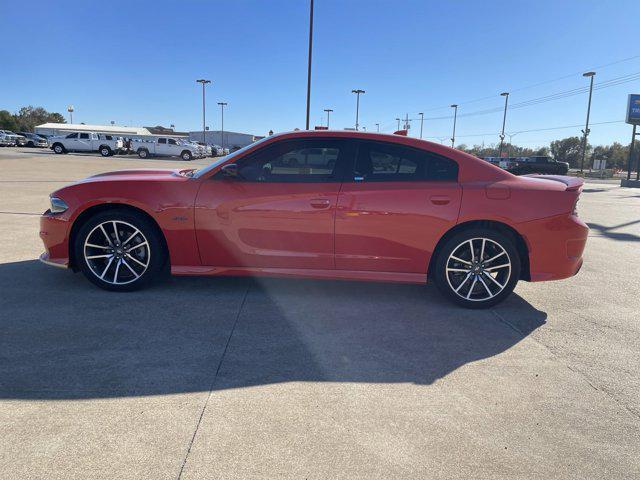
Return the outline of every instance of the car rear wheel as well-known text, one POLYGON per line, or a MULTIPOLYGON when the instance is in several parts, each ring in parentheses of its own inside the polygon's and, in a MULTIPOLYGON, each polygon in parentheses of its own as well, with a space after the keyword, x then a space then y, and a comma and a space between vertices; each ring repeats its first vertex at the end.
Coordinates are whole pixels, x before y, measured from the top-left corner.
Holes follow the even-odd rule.
POLYGON ((34 148, 35 146, 34 142, 33 141, 29 141, 27 144, 27 147, 34 148))
POLYGON ((514 290, 520 275, 520 258, 512 240, 509 236, 489 229, 470 229, 459 233, 447 240, 438 253, 434 271, 435 280, 438 287, 449 299, 466 308, 487 308, 497 304, 506 298, 514 290))
POLYGON ((107 146, 102 146, 100 149, 100 154, 104 157, 106 157, 111 156, 112 152, 110 148, 107 146))
POLYGON ((61 154, 67 152, 62 144, 54 144, 53 149, 53 151, 57 154, 61 154))
POLYGON ((187 151, 183 151, 181 155, 181 157, 184 161, 188 161, 192 160, 192 156, 191 152, 187 151))
POLYGON ((148 157, 149 153, 146 149, 141 149, 139 150, 138 151, 138 156, 143 159, 148 157))
POLYGON ((90 281, 103 289, 115 291, 129 291, 139 289, 158 277, 165 262, 166 257, 160 235, 154 225, 141 215, 124 211, 114 210, 97 214, 82 226, 76 237, 74 250, 77 266, 90 281))

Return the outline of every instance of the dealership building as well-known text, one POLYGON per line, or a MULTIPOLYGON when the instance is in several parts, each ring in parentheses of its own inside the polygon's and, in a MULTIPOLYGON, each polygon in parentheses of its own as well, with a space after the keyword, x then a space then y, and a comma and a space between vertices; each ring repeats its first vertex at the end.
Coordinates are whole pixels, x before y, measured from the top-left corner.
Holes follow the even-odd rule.
POLYGON ((46 123, 35 127, 35 133, 48 136, 55 135, 64 135, 74 132, 92 132, 127 137, 154 136, 188 137, 190 133, 174 131, 173 129, 160 126, 150 127, 132 127, 113 125, 100 125, 78 124, 56 123, 46 123))

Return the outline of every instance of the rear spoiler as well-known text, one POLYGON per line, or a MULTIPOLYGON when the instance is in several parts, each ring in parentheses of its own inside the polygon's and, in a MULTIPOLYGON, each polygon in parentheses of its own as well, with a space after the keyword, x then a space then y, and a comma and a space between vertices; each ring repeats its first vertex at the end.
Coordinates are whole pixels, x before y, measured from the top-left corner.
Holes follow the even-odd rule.
POLYGON ((579 191, 583 188, 584 180, 581 178, 569 176, 555 175, 550 175, 530 174, 524 176, 543 179, 550 180, 562 183, 566 185, 566 191, 579 191))

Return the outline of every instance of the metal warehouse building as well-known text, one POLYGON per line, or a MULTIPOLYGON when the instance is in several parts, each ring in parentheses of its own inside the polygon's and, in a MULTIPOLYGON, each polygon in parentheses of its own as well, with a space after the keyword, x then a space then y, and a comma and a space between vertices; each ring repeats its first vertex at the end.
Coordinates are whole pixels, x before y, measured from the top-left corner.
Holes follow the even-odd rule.
MULTIPOLYGON (((222 131, 205 131, 205 143, 210 144, 214 144, 219 146, 223 146, 232 150, 238 148, 242 148, 264 137, 250 134, 228 131, 224 130, 224 143, 222 136, 222 131)), ((203 142, 203 133, 201 129, 200 131, 189 131, 189 138, 194 141, 203 142)))
POLYGON ((126 137, 154 136, 188 137, 188 132, 177 132, 172 129, 159 126, 153 127, 131 127, 112 125, 99 125, 77 124, 55 123, 46 123, 35 127, 35 133, 49 136, 52 135, 63 135, 74 132, 91 132, 115 135, 126 137))

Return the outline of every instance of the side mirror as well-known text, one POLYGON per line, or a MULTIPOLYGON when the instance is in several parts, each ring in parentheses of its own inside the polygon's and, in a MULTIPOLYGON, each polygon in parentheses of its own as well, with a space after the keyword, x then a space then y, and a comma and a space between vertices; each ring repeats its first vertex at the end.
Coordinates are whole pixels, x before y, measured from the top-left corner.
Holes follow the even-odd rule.
POLYGON ((240 176, 237 164, 233 163, 225 165, 221 168, 221 171, 224 177, 235 178, 239 178, 240 176))

